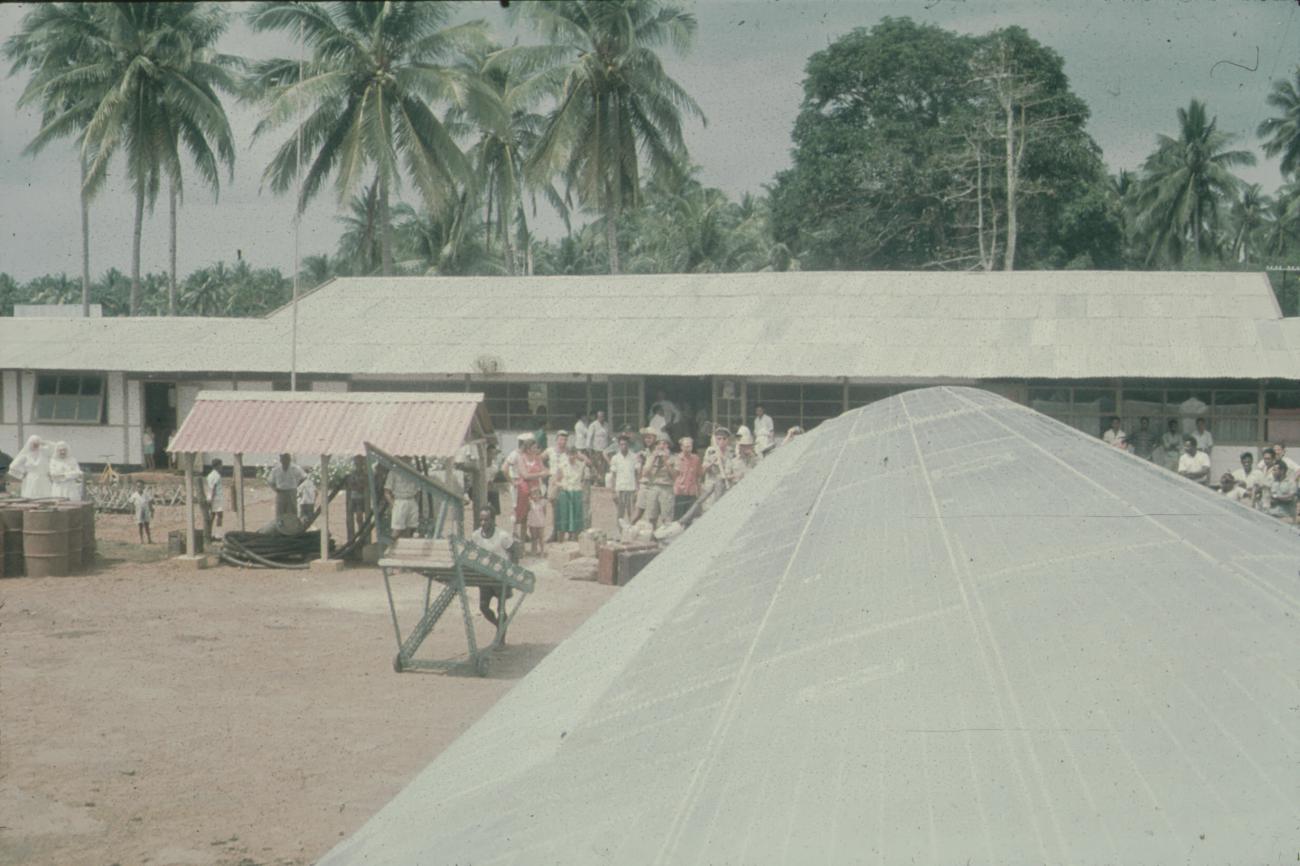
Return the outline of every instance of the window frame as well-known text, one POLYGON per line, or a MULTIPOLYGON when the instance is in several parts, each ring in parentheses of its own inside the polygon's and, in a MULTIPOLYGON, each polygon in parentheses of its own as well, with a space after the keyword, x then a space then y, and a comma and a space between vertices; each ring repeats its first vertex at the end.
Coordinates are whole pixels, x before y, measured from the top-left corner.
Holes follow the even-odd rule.
POLYGON ((29 413, 30 423, 69 426, 108 426, 108 375, 104 373, 95 374, 78 371, 44 371, 34 373, 31 408, 29 413), (43 417, 40 412, 43 401, 54 400, 52 406, 57 407, 59 398, 71 398, 76 400, 77 409, 73 418, 43 417), (80 418, 82 400, 97 399, 94 420, 80 418), (76 393, 63 393, 63 386, 68 379, 77 379, 76 393), (54 392, 42 394, 42 379, 54 379, 54 392), (98 381, 98 394, 87 394, 84 384, 89 381, 98 381))

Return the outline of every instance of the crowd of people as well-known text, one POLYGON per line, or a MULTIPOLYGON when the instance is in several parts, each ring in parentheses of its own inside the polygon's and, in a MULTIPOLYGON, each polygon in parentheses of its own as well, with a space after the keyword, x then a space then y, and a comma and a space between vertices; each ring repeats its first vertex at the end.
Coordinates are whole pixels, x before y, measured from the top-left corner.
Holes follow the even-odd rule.
MULTIPOLYGON (((776 446, 773 421, 760 406, 756 407, 753 428, 742 425, 736 431, 684 413, 660 393, 650 412, 648 423, 637 432, 628 427, 613 435, 604 412, 576 414, 572 430, 546 431, 542 409, 537 430, 519 435, 513 451, 492 461, 498 485, 490 496, 493 510, 511 515, 515 538, 534 554, 544 554, 547 542, 573 540, 591 525, 591 497, 596 487, 612 498, 620 527, 643 525, 654 531, 675 523, 684 526, 707 509, 757 465, 776 446), (502 493, 514 500, 502 511, 502 493)), ((797 426, 787 434, 786 441, 802 432, 797 426)))
POLYGON ((1196 418, 1189 429, 1181 429, 1179 419, 1169 419, 1163 432, 1157 438, 1147 417, 1139 418, 1139 429, 1131 434, 1124 432, 1120 418, 1112 417, 1108 428, 1102 435, 1102 440, 1111 446, 1151 461, 1198 483, 1214 488, 1230 499, 1284 520, 1295 522, 1297 517, 1297 482, 1300 478, 1300 464, 1288 456, 1285 444, 1277 443, 1262 449, 1259 462, 1249 450, 1239 455, 1240 467, 1214 480, 1211 462, 1214 440, 1205 418, 1196 418))

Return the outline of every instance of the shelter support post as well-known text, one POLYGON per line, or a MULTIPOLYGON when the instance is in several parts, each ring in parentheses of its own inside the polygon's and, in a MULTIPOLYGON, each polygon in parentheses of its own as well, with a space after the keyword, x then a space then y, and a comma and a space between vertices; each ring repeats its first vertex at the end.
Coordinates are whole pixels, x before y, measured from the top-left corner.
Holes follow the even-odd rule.
POLYGON ((329 506, 330 502, 329 491, 329 458, 328 454, 321 454, 320 458, 321 478, 319 495, 320 499, 320 561, 329 561, 329 506))
POLYGON ((187 519, 186 530, 186 554, 193 558, 196 554, 196 533, 195 526, 196 506, 194 496, 194 473, 195 453, 187 452, 183 455, 184 463, 186 506, 187 519))
POLYGON ((239 532, 246 532, 245 502, 244 498, 243 465, 242 453, 235 453, 234 458, 234 503, 239 516, 239 532))

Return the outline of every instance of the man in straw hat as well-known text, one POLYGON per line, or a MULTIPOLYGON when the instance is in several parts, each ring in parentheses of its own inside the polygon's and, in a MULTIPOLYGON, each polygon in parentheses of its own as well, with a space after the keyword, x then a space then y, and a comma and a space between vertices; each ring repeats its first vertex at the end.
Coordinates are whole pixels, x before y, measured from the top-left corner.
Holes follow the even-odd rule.
POLYGON ((707 510, 725 493, 733 481, 733 465, 734 459, 731 452, 731 432, 727 427, 717 426, 713 430, 713 443, 706 450, 702 459, 701 510, 707 510))
POLYGON ((747 428, 741 427, 738 432, 736 457, 733 463, 732 472, 734 479, 733 484, 738 481, 755 468, 762 461, 762 456, 755 450, 755 437, 747 428))

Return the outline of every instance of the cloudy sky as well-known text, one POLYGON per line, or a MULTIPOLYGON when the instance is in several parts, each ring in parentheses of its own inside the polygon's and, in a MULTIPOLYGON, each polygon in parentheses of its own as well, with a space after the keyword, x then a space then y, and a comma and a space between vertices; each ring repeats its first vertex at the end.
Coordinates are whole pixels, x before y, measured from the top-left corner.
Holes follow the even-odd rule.
MULTIPOLYGON (((1092 107, 1090 129, 1111 169, 1135 168, 1152 149, 1156 132, 1175 132, 1175 110, 1193 98, 1204 99, 1224 130, 1238 136, 1239 145, 1258 150, 1254 129, 1268 111, 1265 100, 1272 79, 1293 76, 1300 61, 1300 27, 1295 0, 699 0, 693 5, 699 24, 695 47, 686 57, 666 56, 668 70, 697 99, 709 122, 690 126, 686 139, 704 182, 734 195, 760 189, 789 163, 790 130, 798 110, 805 59, 854 27, 869 27, 885 16, 907 16, 975 35, 1015 23, 1063 55, 1073 88, 1092 107)), ((20 76, 0 80, 0 256, 0 268, 21 280, 49 272, 80 273, 77 169, 72 145, 57 142, 35 159, 21 154, 38 127, 36 114, 15 109, 23 83, 20 76)), ((250 142, 257 113, 244 105, 228 107, 240 146, 234 182, 223 184, 219 202, 193 182, 181 213, 179 267, 181 273, 218 260, 233 260, 237 249, 254 264, 293 269, 292 202, 260 190, 260 176, 277 141, 250 142)), ((133 203, 118 171, 92 209, 92 272, 129 268, 133 203)), ((337 200, 329 191, 317 198, 302 222, 302 255, 332 250, 337 234, 337 200)), ((236 22, 223 44, 224 50, 254 58, 297 53, 280 37, 253 34, 236 22)), ((164 271, 167 259, 166 198, 146 223, 142 265, 145 271, 164 271)), ((1277 165, 1260 154, 1260 165, 1241 174, 1271 191, 1281 183, 1277 165)), ((478 0, 463 13, 497 22, 502 40, 511 39, 496 1, 478 0)), ((0 39, 16 31, 28 6, 0 5, 0 39)))

